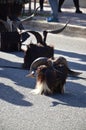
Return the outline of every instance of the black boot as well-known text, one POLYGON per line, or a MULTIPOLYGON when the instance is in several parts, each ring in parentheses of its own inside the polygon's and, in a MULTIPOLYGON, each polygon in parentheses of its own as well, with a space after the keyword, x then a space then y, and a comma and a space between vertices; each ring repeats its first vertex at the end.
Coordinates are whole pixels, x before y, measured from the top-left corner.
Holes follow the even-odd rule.
POLYGON ((79 6, 79 0, 73 0, 76 10, 76 13, 82 13, 82 11, 80 11, 79 6))
POLYGON ((59 0, 58 8, 58 12, 62 12, 61 9, 62 5, 64 2, 64 0, 59 0))

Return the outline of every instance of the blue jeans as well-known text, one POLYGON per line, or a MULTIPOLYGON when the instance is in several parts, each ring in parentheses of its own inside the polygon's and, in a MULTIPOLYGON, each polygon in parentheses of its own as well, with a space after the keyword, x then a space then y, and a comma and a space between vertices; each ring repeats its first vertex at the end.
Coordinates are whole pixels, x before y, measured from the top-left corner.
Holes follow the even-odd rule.
POLYGON ((52 10, 52 14, 55 19, 58 19, 58 0, 49 0, 50 5, 52 10))

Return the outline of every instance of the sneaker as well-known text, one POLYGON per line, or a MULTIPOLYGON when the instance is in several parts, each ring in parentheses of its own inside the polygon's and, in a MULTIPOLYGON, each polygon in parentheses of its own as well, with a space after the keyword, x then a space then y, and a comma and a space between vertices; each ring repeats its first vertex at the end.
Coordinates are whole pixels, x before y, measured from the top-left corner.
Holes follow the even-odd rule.
POLYGON ((58 19, 52 17, 48 17, 50 18, 47 18, 47 22, 59 22, 58 19))

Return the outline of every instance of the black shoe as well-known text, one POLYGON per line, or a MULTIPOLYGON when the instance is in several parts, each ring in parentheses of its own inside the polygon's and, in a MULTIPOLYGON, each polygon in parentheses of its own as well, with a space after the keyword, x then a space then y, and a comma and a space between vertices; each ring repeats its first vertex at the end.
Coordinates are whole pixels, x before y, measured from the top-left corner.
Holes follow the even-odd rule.
POLYGON ((82 13, 82 11, 78 10, 76 10, 76 13, 82 13))
POLYGON ((61 13, 62 12, 61 9, 57 9, 59 10, 57 11, 61 13))

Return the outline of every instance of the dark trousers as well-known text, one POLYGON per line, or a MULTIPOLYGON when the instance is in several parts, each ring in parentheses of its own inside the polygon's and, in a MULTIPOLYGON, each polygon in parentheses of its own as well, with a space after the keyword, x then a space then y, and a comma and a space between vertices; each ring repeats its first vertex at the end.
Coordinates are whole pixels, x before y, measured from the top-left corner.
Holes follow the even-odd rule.
POLYGON ((42 10, 43 10, 43 6, 44 0, 39 0, 40 8, 42 10))
POLYGON ((49 0, 50 5, 52 10, 52 14, 55 19, 58 19, 58 0, 49 0))
MULTIPOLYGON (((79 9, 79 0, 73 0, 74 4, 75 7, 78 12, 79 9)), ((60 11, 61 7, 65 0, 59 0, 59 9, 60 11)))

